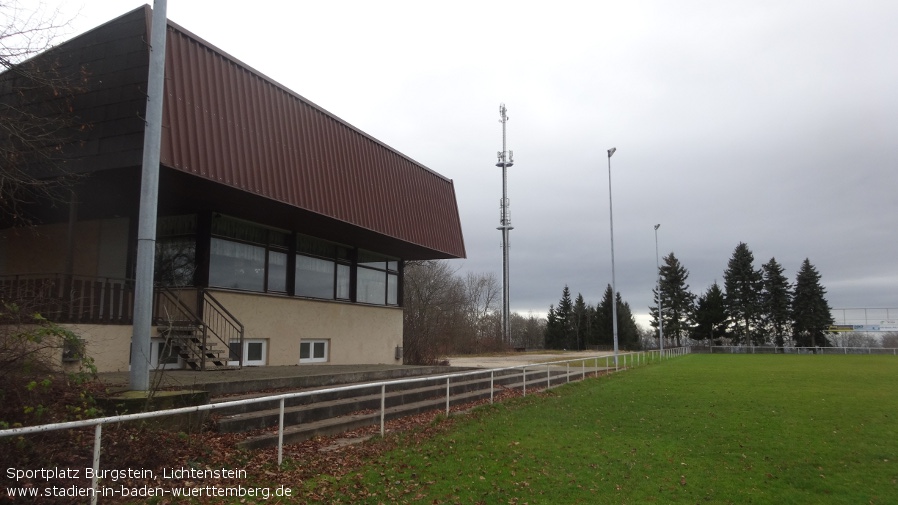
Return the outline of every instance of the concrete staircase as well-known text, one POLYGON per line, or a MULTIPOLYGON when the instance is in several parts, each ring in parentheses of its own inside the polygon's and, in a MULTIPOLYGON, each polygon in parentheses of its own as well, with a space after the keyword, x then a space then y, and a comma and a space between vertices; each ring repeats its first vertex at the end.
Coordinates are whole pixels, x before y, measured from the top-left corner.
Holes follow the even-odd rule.
MULTIPOLYGON (((301 397, 285 400, 284 419, 284 444, 296 443, 318 436, 334 435, 367 426, 379 424, 381 416, 381 383, 372 383, 372 385, 347 391, 325 391, 301 397)), ((406 383, 387 383, 383 400, 385 421, 433 410, 446 409, 446 378, 406 383)), ((217 426, 221 432, 235 433, 277 427, 280 414, 279 399, 223 408, 215 410, 217 426)), ((490 397, 490 371, 452 378, 449 385, 449 406, 460 405, 490 397)), ((579 380, 583 371, 578 369, 567 370, 564 366, 527 370, 526 390, 546 388, 548 378, 549 386, 555 386, 571 380, 579 380)), ((493 380, 493 393, 508 389, 523 390, 524 384, 521 369, 495 372, 493 380)), ((240 447, 254 449, 277 446, 278 432, 273 431, 250 437, 239 443, 240 447)), ((261 394, 216 399, 212 402, 230 401, 268 396, 261 394)))

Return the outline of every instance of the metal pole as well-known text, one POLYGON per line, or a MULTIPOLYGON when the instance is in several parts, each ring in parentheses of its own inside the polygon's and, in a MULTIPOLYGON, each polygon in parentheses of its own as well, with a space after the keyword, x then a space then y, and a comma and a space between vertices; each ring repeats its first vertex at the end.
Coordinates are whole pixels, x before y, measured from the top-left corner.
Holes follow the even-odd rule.
POLYGON ((607 151, 608 155, 609 202, 609 215, 610 225, 611 247, 612 283, 612 302, 613 338, 615 368, 618 364, 618 352, 619 354, 618 337, 617 302, 617 295, 615 277, 614 250, 613 215, 611 175, 611 165, 610 160, 617 148, 612 148, 607 151))
POLYGON ((163 108, 165 55, 167 24, 166 0, 156 0, 154 4, 150 45, 150 58, 148 76, 145 135, 144 139, 138 232, 133 329, 131 348, 130 390, 149 391, 149 375, 151 356, 151 336, 154 270, 161 140, 161 128, 163 108))
POLYGON ((102 428, 102 424, 98 424, 95 426, 94 449, 92 463, 93 474, 91 483, 93 492, 90 501, 91 505, 97 505, 97 498, 99 466, 101 451, 102 428))
POLYGON ((658 295, 658 313, 659 335, 659 341, 660 349, 663 353, 663 327, 662 306, 661 281, 661 277, 658 242, 658 230, 661 225, 659 224, 654 225, 656 248, 656 259, 658 295))
POLYGON ((381 397, 380 420, 380 436, 384 438, 385 432, 385 392, 386 384, 381 384, 381 397))
POLYGON ((283 443, 284 429, 285 399, 281 397, 279 404, 278 436, 278 466, 280 467, 283 461, 283 443))
POLYGON ((509 201, 507 195, 507 168, 513 166, 513 153, 507 150, 506 141, 506 124, 508 119, 507 110, 504 104, 500 104, 500 121, 502 125, 502 151, 498 153, 498 162, 496 166, 502 168, 502 199, 500 203, 500 225, 497 229, 502 232, 503 265, 503 297, 502 320, 502 339, 507 344, 511 344, 509 321, 510 317, 509 262, 509 232, 512 228, 509 211, 509 201))

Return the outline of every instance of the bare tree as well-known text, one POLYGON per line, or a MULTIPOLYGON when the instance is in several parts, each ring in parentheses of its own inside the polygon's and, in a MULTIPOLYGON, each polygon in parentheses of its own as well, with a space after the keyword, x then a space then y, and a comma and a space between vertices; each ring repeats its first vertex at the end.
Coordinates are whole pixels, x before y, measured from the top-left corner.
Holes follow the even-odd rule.
POLYGON ((495 314, 498 309, 498 298, 501 294, 498 281, 494 274, 479 274, 468 272, 464 281, 465 306, 468 323, 478 340, 490 339, 499 337, 500 328, 495 326, 496 318, 491 316, 495 314))
POLYGON ((31 222, 24 211, 28 204, 69 199, 66 192, 57 191, 70 185, 62 160, 75 132, 85 129, 72 112, 73 99, 82 92, 86 77, 80 67, 64 63, 51 49, 60 32, 68 23, 59 21, 59 13, 31 4, 26 7, 18 0, 0 0, 0 109, 0 214, 5 216, 4 225, 22 225, 31 222))
POLYGON ((848 332, 846 333, 837 333, 829 337, 834 347, 853 348, 877 348, 881 346, 879 339, 862 332, 848 332))
POLYGON ((404 320, 403 341, 405 364, 436 364, 452 349, 459 335, 460 327, 464 327, 464 287, 446 261, 410 261, 405 264, 404 273, 404 320))

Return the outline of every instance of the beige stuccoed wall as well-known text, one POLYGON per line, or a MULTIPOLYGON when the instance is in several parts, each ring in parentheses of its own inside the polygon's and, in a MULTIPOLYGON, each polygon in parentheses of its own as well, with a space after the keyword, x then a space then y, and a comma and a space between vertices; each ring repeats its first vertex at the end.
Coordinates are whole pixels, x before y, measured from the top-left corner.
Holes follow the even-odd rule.
POLYGON ((402 345, 403 312, 401 308, 371 306, 231 292, 213 291, 213 295, 245 326, 245 338, 268 339, 268 365, 295 365, 299 363, 299 349, 301 339, 325 339, 330 341, 328 364, 401 364, 401 360, 395 360, 395 348, 402 345))
MULTIPOLYGON (((256 294, 217 291, 212 294, 237 318, 245 325, 245 338, 267 340, 267 366, 299 364, 299 348, 301 339, 324 339, 329 341, 329 361, 321 364, 401 364, 402 360, 395 360, 395 348, 402 345, 402 309, 394 307, 382 307, 261 295, 256 294)), ((85 341, 86 352, 93 358, 99 372, 128 371, 132 327, 127 325, 100 325, 64 325, 85 341)), ((154 337, 157 333, 154 327, 151 333, 154 337)))
POLYGON ((129 371, 130 344, 132 329, 131 325, 85 325, 61 325, 74 332, 79 337, 85 341, 86 354, 94 359, 94 363, 100 372, 129 371))

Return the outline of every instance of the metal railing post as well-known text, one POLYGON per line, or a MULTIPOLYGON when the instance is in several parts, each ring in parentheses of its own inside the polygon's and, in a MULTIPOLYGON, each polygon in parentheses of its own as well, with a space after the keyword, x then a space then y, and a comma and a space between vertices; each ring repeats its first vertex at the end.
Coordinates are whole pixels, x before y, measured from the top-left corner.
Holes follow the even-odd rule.
POLYGON ((494 372, 492 369, 490 372, 490 404, 493 404, 494 400, 494 372))
POLYGON ((547 384, 546 389, 548 390, 551 386, 550 366, 547 362, 546 366, 547 380, 546 379, 547 384))
POLYGON ((447 418, 449 416, 450 400, 450 379, 448 376, 446 379, 446 414, 447 418))
POLYGON ((522 369, 523 381, 523 396, 526 397, 526 388, 527 384, 526 379, 526 367, 525 365, 522 369))
POLYGON ((284 423, 285 399, 281 397, 279 404, 279 410, 278 433, 278 466, 281 466, 283 459, 283 445, 284 423))
POLYGON ((381 384, 381 397, 380 420, 380 434, 383 438, 385 434, 385 390, 386 384, 381 384))
POLYGON ((95 428, 94 445, 93 459, 92 464, 93 468, 92 487, 91 505, 97 505, 97 493, 98 481, 99 465, 101 449, 102 424, 97 424, 95 428))

